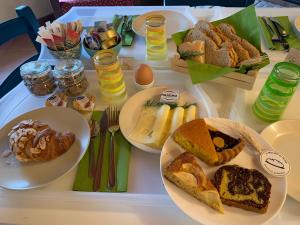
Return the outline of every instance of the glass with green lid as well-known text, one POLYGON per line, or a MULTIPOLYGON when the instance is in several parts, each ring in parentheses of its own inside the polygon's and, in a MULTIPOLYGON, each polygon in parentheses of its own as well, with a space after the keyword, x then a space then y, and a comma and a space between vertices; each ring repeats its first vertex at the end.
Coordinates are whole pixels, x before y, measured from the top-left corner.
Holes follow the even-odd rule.
POLYGON ((288 62, 280 62, 275 65, 271 73, 265 83, 261 91, 252 108, 254 113, 260 118, 266 121, 270 121, 270 122, 279 120, 297 88, 300 78, 300 68, 298 65, 288 62))

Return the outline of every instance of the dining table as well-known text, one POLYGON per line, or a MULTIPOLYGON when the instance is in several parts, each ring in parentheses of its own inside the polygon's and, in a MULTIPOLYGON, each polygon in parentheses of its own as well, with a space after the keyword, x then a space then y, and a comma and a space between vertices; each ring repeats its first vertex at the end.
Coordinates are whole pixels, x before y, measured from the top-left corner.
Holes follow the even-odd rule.
MULTIPOLYGON (((164 188, 160 173, 160 164, 159 154, 151 154, 132 147, 131 159, 129 167, 128 189, 127 193, 86 192, 72 191, 72 187, 76 173, 76 167, 62 177, 48 185, 37 189, 17 191, 0 188, 0 224, 70 224, 74 225, 81 224, 143 224, 147 225, 158 224, 198 224, 179 209, 170 198, 164 188)), ((260 70, 252 90, 246 90, 211 81, 193 85, 188 76, 171 70, 168 61, 150 64, 153 68, 155 77, 155 85, 171 85, 177 87, 183 87, 191 91, 194 96, 204 98, 214 106, 210 112, 210 117, 222 117, 241 122, 259 132, 270 124, 259 119, 253 114, 251 108, 265 81, 276 63, 284 60, 288 53, 281 51, 272 51, 265 48, 262 40, 262 51, 267 53, 271 63, 260 70)), ((56 20, 60 22, 67 22, 80 19, 84 27, 92 26, 95 21, 103 20, 112 21, 114 14, 125 15, 140 15, 149 11, 160 10, 169 10, 181 13, 194 23, 201 19, 212 21, 226 17, 242 9, 240 8, 212 7, 206 8, 183 6, 155 6, 147 7, 136 6, 132 7, 74 7, 64 15, 56 20)), ((0 128, 14 118, 26 112, 43 107, 47 96, 39 97, 32 95, 22 82, 0 100, 0 128)), ((123 47, 119 54, 129 95, 133 95, 136 91, 132 82, 135 70, 140 63, 147 63, 145 57, 145 38, 136 35, 133 45, 129 47, 123 47)), ((272 220, 266 223, 270 225, 295 225, 300 223, 300 203, 287 195, 286 200, 281 210, 272 220)), ((257 8, 256 13, 260 16, 288 16, 292 22, 299 13, 299 8, 257 8)), ((298 88, 281 119, 300 119, 300 91, 298 88)), ((90 57, 83 49, 81 59, 84 63, 89 81, 93 80, 94 71, 90 57)), ((46 47, 42 46, 39 60, 46 60, 53 66, 59 61, 52 56, 46 47)), ((168 39, 168 56, 172 57, 176 51, 176 45, 168 39)), ((96 109, 102 110, 107 106, 102 102, 96 102, 96 109)), ((244 222, 251 224, 250 220, 244 222)))

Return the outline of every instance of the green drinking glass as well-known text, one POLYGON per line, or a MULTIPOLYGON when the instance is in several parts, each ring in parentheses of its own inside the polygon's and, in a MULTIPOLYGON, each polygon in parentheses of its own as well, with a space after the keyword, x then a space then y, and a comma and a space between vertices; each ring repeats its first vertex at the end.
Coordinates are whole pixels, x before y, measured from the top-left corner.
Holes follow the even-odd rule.
POLYGON ((266 121, 270 122, 279 120, 297 88, 300 78, 300 66, 289 62, 280 62, 275 65, 271 73, 265 83, 261 91, 252 108, 254 113, 260 118, 266 121))

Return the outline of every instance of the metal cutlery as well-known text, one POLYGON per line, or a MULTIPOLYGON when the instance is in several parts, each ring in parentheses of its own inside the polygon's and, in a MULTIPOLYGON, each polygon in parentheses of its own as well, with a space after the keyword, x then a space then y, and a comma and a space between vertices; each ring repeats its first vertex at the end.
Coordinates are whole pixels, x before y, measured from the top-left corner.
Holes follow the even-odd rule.
POLYGON ((285 38, 289 36, 289 34, 285 29, 279 22, 277 19, 278 18, 272 17, 270 17, 270 19, 275 25, 276 23, 276 25, 281 36, 285 38))
POLYGON ((263 18, 262 16, 262 19, 267 28, 269 33, 270 33, 272 42, 278 42, 279 40, 279 38, 277 34, 273 29, 271 22, 268 18, 264 16, 263 18))
POLYGON ((97 121, 93 119, 92 118, 89 122, 91 133, 91 137, 89 147, 89 162, 88 173, 88 177, 93 177, 95 172, 95 157, 94 144, 94 140, 97 136, 99 132, 99 125, 97 121))
POLYGON ((285 51, 289 51, 290 48, 288 42, 284 39, 287 37, 287 33, 279 23, 274 21, 274 18, 272 21, 270 18, 270 20, 272 23, 275 29, 275 31, 278 36, 280 44, 281 44, 285 51), (281 34, 284 33, 284 35, 281 34))
POLYGON ((107 112, 108 112, 108 130, 111 134, 110 141, 109 162, 109 173, 108 185, 111 189, 112 188, 115 186, 116 182, 116 174, 115 155, 115 150, 114 137, 115 133, 119 130, 119 113, 118 109, 116 105, 110 105, 107 112))
POLYGON ((96 163, 95 174, 93 182, 93 191, 97 191, 100 187, 101 183, 101 177, 103 160, 104 146, 105 144, 106 134, 108 126, 108 120, 106 111, 104 111, 102 117, 100 121, 100 141, 98 154, 96 163))

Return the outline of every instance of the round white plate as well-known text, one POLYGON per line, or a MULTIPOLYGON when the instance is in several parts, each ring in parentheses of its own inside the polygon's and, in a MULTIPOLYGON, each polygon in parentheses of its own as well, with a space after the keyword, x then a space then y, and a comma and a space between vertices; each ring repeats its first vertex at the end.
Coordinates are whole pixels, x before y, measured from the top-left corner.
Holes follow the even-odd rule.
MULTIPOLYGON (((153 148, 143 144, 136 142, 128 137, 135 127, 142 109, 142 108, 146 101, 160 94, 164 90, 169 88, 165 87, 153 87, 155 88, 150 88, 139 92, 134 95, 127 100, 123 106, 120 113, 119 122, 120 128, 124 136, 131 144, 140 149, 148 152, 155 153, 159 153, 162 151, 159 149, 153 148)), ((209 102, 204 102, 206 98, 197 99, 191 95, 186 91, 180 89, 180 100, 184 103, 188 102, 193 103, 197 103, 198 115, 200 117, 208 117, 215 116, 210 113, 216 111, 213 105, 208 103, 209 102)), ((204 95, 199 95, 202 96, 204 95)))
POLYGON ((300 166, 299 160, 300 158, 300 153, 299 149, 300 143, 300 120, 283 120, 272 124, 263 130, 261 134, 270 145, 277 151, 285 156, 289 162, 291 166, 291 170, 287 178, 288 186, 288 194, 295 199, 300 202, 300 190, 299 186, 300 178, 299 180, 300 166))
POLYGON ((74 167, 80 161, 89 145, 90 135, 90 131, 89 126, 85 118, 79 113, 72 109, 60 107, 45 107, 24 114, 7 123, 0 131, 0 156, 3 151, 8 150, 8 138, 7 134, 10 132, 11 128, 23 120, 30 119, 38 120, 47 124, 52 128, 58 131, 72 131, 76 136, 76 140, 68 151, 54 160, 43 162, 39 162, 19 163, 12 155, 7 158, 0 157, 0 186, 7 189, 13 189, 18 190, 35 188, 44 186, 64 175, 74 167))
POLYGON ((182 14, 175 11, 161 10, 159 11, 152 11, 139 16, 135 19, 133 20, 132 27, 133 31, 137 34, 141 36, 145 37, 145 21, 148 16, 155 15, 161 15, 165 17, 166 19, 166 35, 169 40, 173 34, 176 33, 180 31, 186 30, 192 27, 193 27, 193 23, 186 17, 182 14))
MULTIPOLYGON (((259 154, 249 146, 246 145, 242 152, 227 164, 236 164, 246 168, 253 168, 258 170, 266 176, 272 185, 270 201, 268 209, 265 214, 261 214, 247 211, 239 208, 231 207, 224 205, 224 214, 219 213, 205 204, 188 194, 170 182, 161 174, 163 182, 167 192, 176 205, 189 216, 199 222, 204 224, 225 225, 239 225, 247 223, 247 220, 252 225, 263 224, 275 216, 279 212, 282 207, 286 197, 287 186, 286 182, 286 178, 278 178, 272 177, 266 173, 264 171, 259 162, 259 154)), ((162 173, 162 169, 184 151, 181 147, 174 142, 171 137, 168 139, 163 147, 160 160, 161 173, 162 173)), ((210 119, 205 119, 207 123, 235 137, 234 132, 229 129, 234 129, 236 122, 227 119, 219 118, 214 118, 210 119)), ((245 127, 246 130, 253 139, 263 146, 270 148, 272 147, 267 145, 269 145, 260 135, 250 128, 245 127)), ((213 178, 214 172, 221 166, 215 167, 207 166, 206 164, 199 160, 201 166, 209 178, 213 178)))

